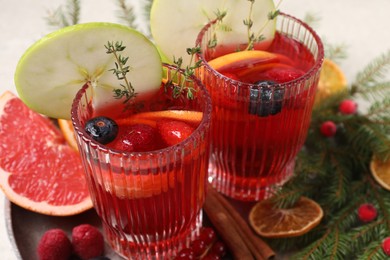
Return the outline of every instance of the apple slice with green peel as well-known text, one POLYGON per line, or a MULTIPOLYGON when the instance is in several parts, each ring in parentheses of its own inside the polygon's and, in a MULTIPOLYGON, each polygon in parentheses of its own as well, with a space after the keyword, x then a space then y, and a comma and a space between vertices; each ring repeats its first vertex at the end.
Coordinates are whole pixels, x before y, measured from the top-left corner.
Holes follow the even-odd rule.
MULTIPOLYGON (((216 19, 216 12, 221 11, 226 11, 226 15, 223 20, 223 27, 228 29, 216 31, 218 43, 232 45, 246 43, 248 42, 248 34, 247 27, 243 21, 249 18, 250 8, 250 1, 237 0, 154 0, 152 5, 150 18, 151 32, 156 44, 165 55, 170 59, 182 57, 184 65, 188 64, 190 58, 185 49, 194 47, 197 36, 203 27, 210 21, 216 19)), ((273 38, 275 32, 276 24, 276 20, 268 21, 268 14, 274 10, 275 6, 273 0, 255 0, 253 7, 251 17, 253 21, 252 32, 256 34, 260 31, 266 41, 273 38)))
POLYGON ((160 89, 162 77, 162 62, 158 51, 154 44, 142 34, 128 27, 119 24, 95 22, 76 25, 64 28, 49 34, 36 42, 22 56, 17 66, 15 76, 15 83, 19 96, 32 110, 53 118, 70 119, 70 113, 72 102, 77 92, 88 81, 93 87, 93 102, 98 106, 124 101, 114 98, 113 89, 122 89, 123 81, 118 79, 111 69, 115 68, 116 60, 114 54, 107 54, 105 45, 109 42, 121 42, 126 48, 118 54, 129 58, 126 64, 130 69, 126 76, 133 86, 138 99, 160 89))

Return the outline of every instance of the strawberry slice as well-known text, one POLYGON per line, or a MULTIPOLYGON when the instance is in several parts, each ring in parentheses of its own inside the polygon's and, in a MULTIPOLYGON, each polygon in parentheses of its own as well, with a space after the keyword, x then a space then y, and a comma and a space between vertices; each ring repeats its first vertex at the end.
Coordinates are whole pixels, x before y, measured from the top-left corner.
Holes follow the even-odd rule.
POLYGON ((181 142, 187 138, 193 133, 194 129, 195 128, 185 122, 174 120, 161 120, 157 122, 157 127, 162 138, 166 144, 170 146, 175 145, 181 142))
POLYGON ((124 126, 120 127, 118 134, 116 139, 107 146, 109 146, 115 149, 121 150, 129 152, 145 152, 155 150, 162 148, 161 142, 159 142, 158 133, 156 129, 149 125, 145 124, 133 124, 135 125, 124 126))

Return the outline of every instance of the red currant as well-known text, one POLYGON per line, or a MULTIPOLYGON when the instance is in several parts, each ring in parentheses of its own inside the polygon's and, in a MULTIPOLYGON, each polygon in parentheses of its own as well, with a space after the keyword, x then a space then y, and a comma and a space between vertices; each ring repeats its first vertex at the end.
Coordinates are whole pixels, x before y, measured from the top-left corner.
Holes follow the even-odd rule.
POLYGON ((225 244, 221 241, 216 241, 218 242, 215 242, 210 250, 210 252, 211 252, 221 257, 225 256, 227 249, 225 244))
POLYGON ((362 204, 358 209, 358 216, 361 221, 365 223, 373 221, 377 216, 377 210, 372 204, 366 203, 364 204, 362 204))
POLYGON ((390 237, 388 237, 383 240, 381 245, 382 249, 387 256, 390 256, 390 237))
POLYGON ((191 246, 195 256, 198 257, 202 255, 206 250, 207 249, 207 245, 204 240, 198 239, 197 239, 192 242, 191 246))
POLYGON ((199 239, 203 240, 207 245, 211 245, 214 241, 216 237, 216 233, 215 232, 212 228, 208 227, 206 227, 202 229, 200 235, 199 234, 199 239))
POLYGON ((322 124, 320 127, 320 131, 323 136, 327 137, 331 137, 335 135, 337 130, 337 128, 336 124, 332 121, 327 121, 323 123, 322 124))
POLYGON ((175 260, 190 260, 195 259, 195 256, 194 251, 190 248, 183 248, 177 255, 175 258, 175 260))
POLYGON ((347 115, 355 114, 357 110, 357 103, 354 101, 349 99, 345 99, 347 100, 342 101, 339 106, 339 110, 342 114, 347 115))
POLYGON ((209 253, 205 256, 201 259, 203 260, 220 260, 221 258, 220 256, 211 252, 209 253))

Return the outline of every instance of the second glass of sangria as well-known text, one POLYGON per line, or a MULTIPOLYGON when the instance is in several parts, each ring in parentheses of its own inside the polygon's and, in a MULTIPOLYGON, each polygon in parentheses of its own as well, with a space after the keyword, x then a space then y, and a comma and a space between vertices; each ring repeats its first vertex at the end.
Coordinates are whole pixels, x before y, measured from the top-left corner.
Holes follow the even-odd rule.
MULTIPOLYGON (((209 166, 210 181, 217 190, 232 198, 250 201, 263 199, 268 197, 293 174, 295 158, 305 141, 310 122, 311 114, 324 55, 323 45, 318 35, 305 23, 289 15, 281 13, 276 17, 276 31, 273 39, 269 41, 252 42, 250 46, 245 42, 237 42, 233 39, 220 43, 215 30, 221 27, 218 20, 211 21, 203 28, 198 36, 196 44, 201 50, 196 59, 203 61, 203 66, 198 71, 198 76, 211 93, 213 104, 210 159, 209 166)), ((225 38, 229 37, 226 31, 225 38)))

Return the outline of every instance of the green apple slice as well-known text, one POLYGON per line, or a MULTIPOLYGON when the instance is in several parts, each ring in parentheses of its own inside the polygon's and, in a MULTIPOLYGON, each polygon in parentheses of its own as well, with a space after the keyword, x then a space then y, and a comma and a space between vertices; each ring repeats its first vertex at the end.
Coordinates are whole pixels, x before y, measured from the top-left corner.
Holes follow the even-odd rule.
POLYGON ((15 76, 15 84, 20 98, 34 111, 55 118, 70 119, 70 112, 73 99, 78 91, 87 81, 94 87, 94 101, 98 106, 115 101, 112 90, 120 88, 123 83, 109 70, 115 68, 116 59, 113 54, 107 54, 105 46, 109 42, 121 42, 126 47, 120 54, 124 57, 129 57, 126 65, 130 65, 130 71, 126 76, 133 86, 138 98, 150 93, 159 90, 162 78, 162 62, 158 51, 154 44, 142 34, 128 27, 111 23, 94 22, 76 25, 64 28, 47 35, 32 45, 21 58, 17 66, 15 76))
MULTIPOLYGON (((203 27, 210 21, 216 19, 216 11, 226 11, 227 13, 223 20, 223 25, 232 31, 222 30, 216 32, 219 44, 239 44, 248 42, 248 35, 247 28, 243 21, 249 17, 250 1, 241 0, 154 0, 152 5, 150 19, 151 33, 156 44, 161 51, 167 57, 172 60, 179 57, 183 58, 184 64, 188 64, 190 58, 186 51, 187 48, 194 47, 197 36, 203 27)), ((265 40, 273 38, 276 26, 275 19, 268 22, 268 14, 274 10, 275 6, 272 0, 256 0, 253 6, 251 18, 253 22, 252 32, 256 33, 260 31, 265 38, 265 40)))

